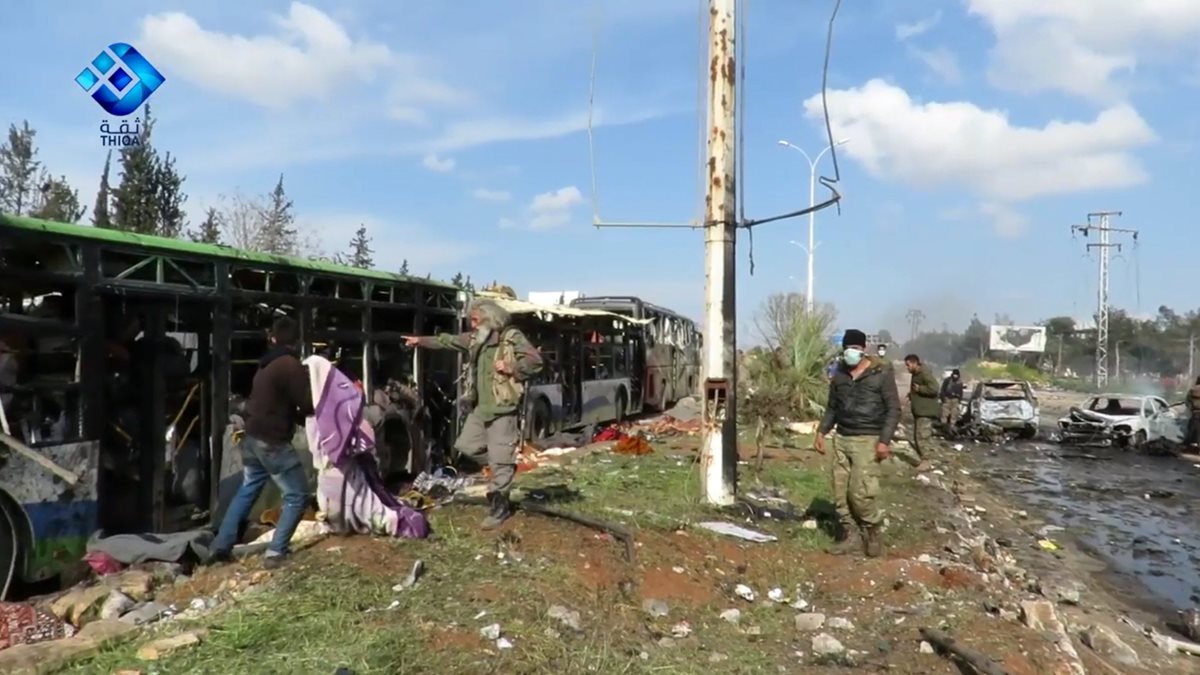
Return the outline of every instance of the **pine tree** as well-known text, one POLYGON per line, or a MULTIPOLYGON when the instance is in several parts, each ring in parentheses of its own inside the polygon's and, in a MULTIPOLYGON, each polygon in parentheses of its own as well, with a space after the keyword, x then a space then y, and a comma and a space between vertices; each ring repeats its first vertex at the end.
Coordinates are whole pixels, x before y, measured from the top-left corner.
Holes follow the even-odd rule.
POLYGON ((40 184, 40 163, 36 158, 37 151, 34 140, 36 133, 25 120, 20 129, 14 124, 10 125, 7 143, 0 147, 0 210, 15 215, 27 215, 34 206, 40 184))
POLYGON ((293 226, 295 216, 292 212, 293 202, 287 198, 283 185, 283 178, 281 174, 276 186, 270 195, 266 209, 257 247, 260 252, 282 255, 295 255, 299 248, 297 231, 293 226))
POLYGON ((367 234, 367 230, 365 225, 360 225, 353 238, 350 244, 350 249, 348 255, 349 264, 354 267, 362 269, 371 269, 374 263, 372 255, 373 251, 370 247, 371 239, 367 234))
POLYGON ((451 278, 450 283, 454 287, 465 290, 466 286, 465 277, 460 271, 451 278))
POLYGON ((101 228, 112 228, 109 212, 109 205, 111 198, 109 181, 111 161, 111 150, 107 155, 93 210, 92 219, 93 226, 101 228))
POLYGON ((177 238, 186 230, 186 220, 182 205, 188 199, 181 189, 185 178, 179 175, 175 168, 175 159, 169 152, 160 160, 156 161, 154 178, 157 212, 156 234, 166 237, 177 238))
POLYGON ((144 234, 157 234, 160 216, 158 200, 158 161, 151 144, 151 137, 153 122, 147 105, 138 144, 120 149, 121 181, 113 192, 113 219, 115 229, 144 234))
POLYGON ((65 176, 56 179, 47 177, 41 188, 41 193, 38 206, 31 211, 30 215, 37 218, 54 221, 72 223, 77 222, 83 215, 86 209, 80 205, 77 191, 72 188, 65 176))
POLYGON ((402 260, 402 264, 399 269, 399 274, 407 276, 409 275, 409 266, 408 261, 406 258, 402 260))
POLYGON ((222 230, 221 216, 215 207, 211 207, 207 210, 205 218, 197 228, 189 233, 189 238, 193 241, 198 243, 213 244, 221 244, 221 228, 222 230))

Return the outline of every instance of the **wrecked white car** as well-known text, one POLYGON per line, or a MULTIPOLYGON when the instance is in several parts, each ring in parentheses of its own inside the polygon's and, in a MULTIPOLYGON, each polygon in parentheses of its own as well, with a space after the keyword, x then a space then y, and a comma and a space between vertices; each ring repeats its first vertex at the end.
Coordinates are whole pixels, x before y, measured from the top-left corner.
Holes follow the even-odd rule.
POLYGON ((1024 438, 1034 438, 1038 432, 1039 418, 1038 402, 1031 386, 1027 381, 994 379, 977 382, 966 403, 965 421, 970 425, 1016 433, 1024 438))
POLYGON ((1179 418, 1164 399, 1154 396, 1115 394, 1104 394, 1088 399, 1081 407, 1072 407, 1067 416, 1059 420, 1061 442, 1069 444, 1121 447, 1135 449, 1149 443, 1161 441, 1176 443, 1182 441, 1182 430, 1179 418))

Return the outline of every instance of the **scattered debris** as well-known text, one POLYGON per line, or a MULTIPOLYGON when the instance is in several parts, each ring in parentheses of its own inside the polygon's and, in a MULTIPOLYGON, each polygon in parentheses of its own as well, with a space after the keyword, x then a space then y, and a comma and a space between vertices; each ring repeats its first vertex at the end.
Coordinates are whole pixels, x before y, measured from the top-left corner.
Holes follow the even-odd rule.
POLYGON ((131 610, 136 605, 135 601, 128 596, 118 590, 111 592, 102 605, 100 611, 100 618, 108 620, 111 619, 117 619, 131 610))
POLYGON ((756 543, 767 543, 777 541, 777 537, 745 528, 731 523, 716 521, 705 521, 697 524, 697 527, 716 533, 734 537, 756 543))
POLYGON ((839 630, 853 630, 854 626, 852 622, 847 619, 839 617, 833 617, 828 620, 826 624, 829 628, 839 630))
POLYGON ((692 632, 692 628, 689 622, 684 620, 672 627, 672 637, 679 639, 688 637, 692 632))
POLYGON ((809 530, 815 530, 819 528, 818 522, 814 519, 808 519, 803 521, 801 525, 802 529, 809 530))
POLYGON ((489 641, 494 641, 499 639, 501 634, 501 629, 499 623, 492 623, 480 629, 480 636, 489 641))
POLYGON ((918 650, 920 654, 934 654, 935 652, 934 648, 928 641, 922 640, 920 643, 918 650))
POLYGON ((507 650, 513 648, 513 643, 509 640, 505 638, 500 638, 496 640, 496 647, 501 650, 507 650))
POLYGON ((768 598, 774 602, 783 603, 788 602, 784 592, 781 588, 773 588, 768 593, 768 598))
POLYGON ((393 586, 392 590, 398 592, 414 587, 424 572, 424 561, 419 559, 414 562, 407 578, 402 582, 393 586))
POLYGON ((171 612, 170 607, 156 602, 151 601, 136 607, 119 618, 121 622, 138 626, 154 622, 167 615, 171 612))
POLYGON ((734 624, 739 623, 741 616, 740 610, 733 608, 721 612, 720 618, 727 622, 734 624))
POLYGON ((1008 675, 1007 670, 982 653, 968 647, 961 645, 952 637, 935 629, 922 627, 919 631, 924 640, 942 651, 950 654, 983 675, 1008 675))
POLYGON ((756 596, 753 590, 748 586, 744 584, 737 584, 734 590, 735 594, 745 600, 751 602, 753 602, 756 596))

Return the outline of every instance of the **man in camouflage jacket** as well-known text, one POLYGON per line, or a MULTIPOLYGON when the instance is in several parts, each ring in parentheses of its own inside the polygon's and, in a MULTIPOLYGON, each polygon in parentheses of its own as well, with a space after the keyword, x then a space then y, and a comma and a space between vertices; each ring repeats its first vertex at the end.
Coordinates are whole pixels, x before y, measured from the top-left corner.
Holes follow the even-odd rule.
POLYGON ((512 514, 509 494, 515 473, 519 439, 518 412, 523 402, 524 383, 543 368, 543 358, 519 329, 512 326, 509 313, 492 300, 482 299, 472 303, 469 312, 470 331, 459 335, 445 334, 429 337, 406 337, 407 345, 433 349, 448 349, 463 353, 466 358, 461 404, 470 409, 454 446, 460 453, 477 460, 486 457, 491 473, 488 495, 490 510, 482 525, 483 529, 495 529, 512 514))

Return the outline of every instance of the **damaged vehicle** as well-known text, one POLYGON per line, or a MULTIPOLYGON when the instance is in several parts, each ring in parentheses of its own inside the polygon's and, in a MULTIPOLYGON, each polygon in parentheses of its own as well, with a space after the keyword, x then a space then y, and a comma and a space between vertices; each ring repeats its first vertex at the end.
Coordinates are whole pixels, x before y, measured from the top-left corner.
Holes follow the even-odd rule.
POLYGON ((1119 394, 1103 394, 1089 398, 1081 407, 1073 407, 1059 422, 1062 442, 1068 444, 1103 446, 1115 446, 1130 449, 1137 449, 1149 443, 1162 442, 1177 443, 1182 440, 1182 430, 1179 418, 1164 399, 1154 396, 1119 394))
POLYGON ((1031 387, 1027 381, 994 379, 982 381, 976 384, 967 400, 963 423, 969 429, 973 428, 978 431, 1014 433, 1022 438, 1031 439, 1037 435, 1039 423, 1038 401, 1031 387))

